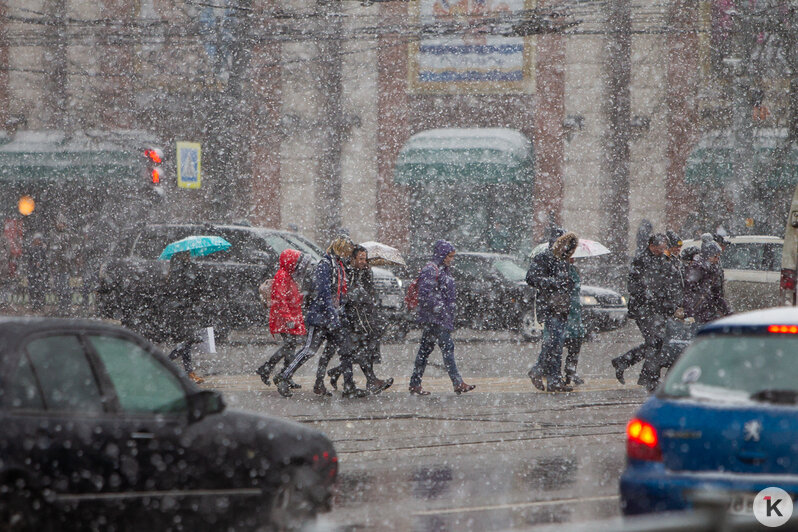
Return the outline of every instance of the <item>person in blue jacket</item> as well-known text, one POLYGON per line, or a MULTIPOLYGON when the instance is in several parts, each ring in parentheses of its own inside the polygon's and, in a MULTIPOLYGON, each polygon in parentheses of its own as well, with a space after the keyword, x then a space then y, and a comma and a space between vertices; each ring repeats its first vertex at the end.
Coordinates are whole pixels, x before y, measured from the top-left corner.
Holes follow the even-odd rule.
POLYGON ((424 327, 409 387, 410 393, 416 395, 429 395, 429 392, 422 389, 421 384, 428 358, 437 342, 442 352, 444 364, 457 394, 472 391, 476 386, 466 384, 460 375, 454 357, 454 343, 450 334, 454 328, 456 291, 454 278, 449 270, 455 255, 455 247, 445 240, 439 240, 434 244, 432 260, 426 264, 420 273, 418 280, 418 322, 424 327))
MULTIPOLYGON (((290 380, 297 369, 314 355, 325 341, 333 344, 337 349, 341 361, 340 368, 344 380, 343 397, 364 397, 369 392, 356 388, 353 378, 351 344, 343 323, 345 317, 343 309, 347 292, 347 277, 344 261, 348 259, 354 246, 351 240, 345 236, 339 236, 330 244, 325 255, 319 262, 315 270, 313 291, 305 318, 308 334, 304 345, 288 366, 274 379, 280 394, 285 397, 291 397, 290 380)), ((318 395, 331 396, 324 383, 329 357, 324 357, 320 362, 313 391, 318 395)), ((329 353, 335 353, 333 348, 329 353)))

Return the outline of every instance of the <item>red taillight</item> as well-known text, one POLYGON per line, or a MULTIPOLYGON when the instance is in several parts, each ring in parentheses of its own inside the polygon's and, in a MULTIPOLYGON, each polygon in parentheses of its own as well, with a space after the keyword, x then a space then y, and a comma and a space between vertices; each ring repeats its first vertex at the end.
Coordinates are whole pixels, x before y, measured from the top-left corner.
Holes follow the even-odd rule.
POLYGON ((768 333, 792 334, 798 334, 798 326, 794 325, 774 325, 776 324, 768 326, 768 333))
POLYGON ((631 459, 651 461, 662 461, 662 455, 656 430, 652 425, 646 422, 635 418, 630 421, 627 425, 627 456, 631 459))
POLYGON ((790 269, 781 269, 780 288, 783 290, 796 290, 796 270, 790 269))
POLYGON ((155 185, 161 184, 160 183, 160 174, 161 172, 159 167, 156 167, 151 170, 151 183, 155 185))

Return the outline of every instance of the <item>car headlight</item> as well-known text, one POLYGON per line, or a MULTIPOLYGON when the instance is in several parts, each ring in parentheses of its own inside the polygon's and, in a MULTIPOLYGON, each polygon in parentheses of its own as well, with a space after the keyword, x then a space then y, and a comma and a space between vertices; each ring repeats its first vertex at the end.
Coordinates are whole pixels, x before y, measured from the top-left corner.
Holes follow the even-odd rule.
POLYGON ((621 296, 621 301, 622 305, 626 305, 627 304, 627 300, 626 300, 625 296, 621 296))
POLYGON ((397 286, 401 289, 403 285, 402 280, 397 278, 397 286))
POLYGON ((598 305, 598 301, 595 296, 583 295, 581 296, 580 297, 580 301, 582 305, 587 306, 593 306, 598 305))

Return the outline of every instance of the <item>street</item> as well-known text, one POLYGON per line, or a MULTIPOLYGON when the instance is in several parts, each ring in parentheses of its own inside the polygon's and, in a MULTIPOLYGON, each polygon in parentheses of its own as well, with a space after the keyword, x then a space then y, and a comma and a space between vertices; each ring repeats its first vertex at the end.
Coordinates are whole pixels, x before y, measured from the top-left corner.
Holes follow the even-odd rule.
POLYGON ((608 360, 641 341, 632 321, 620 330, 599 334, 583 346, 579 370, 586 383, 570 394, 550 394, 536 391, 526 376, 541 344, 522 342, 513 333, 465 330, 456 332, 456 357, 465 381, 478 386, 472 393, 455 396, 436 348, 422 384, 433 394, 428 397, 409 396, 407 387, 418 342, 418 331, 412 331, 405 342, 383 345, 383 363, 375 368, 380 377, 394 376, 394 386, 382 394, 359 400, 343 400, 339 394, 324 399, 311 393, 317 361, 312 360, 296 374, 301 387, 290 400, 279 396, 274 386, 265 387, 253 370, 277 347, 265 334, 237 334, 214 355, 198 355, 195 360, 206 379, 204 387, 222 390, 229 407, 253 410, 313 425, 332 439, 340 457, 340 473, 333 511, 319 519, 320 530, 493 530, 527 528, 536 525, 607 518, 619 515, 617 482, 624 463, 626 422, 647 395, 635 383, 639 367, 629 370, 625 387, 618 383, 608 360))

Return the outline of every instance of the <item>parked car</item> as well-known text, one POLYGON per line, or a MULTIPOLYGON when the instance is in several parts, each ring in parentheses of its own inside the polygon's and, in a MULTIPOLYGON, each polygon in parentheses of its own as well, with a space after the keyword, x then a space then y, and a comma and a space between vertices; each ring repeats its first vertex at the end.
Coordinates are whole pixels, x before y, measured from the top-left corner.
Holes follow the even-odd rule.
POLYGON ((641 406, 627 426, 627 464, 620 480, 620 494, 623 513, 627 515, 692 508, 694 495, 705 490, 718 490, 728 494, 730 511, 750 514, 753 497, 765 487, 778 486, 795 498, 798 494, 798 461, 796 451, 798 436, 798 367, 793 358, 798 346, 798 309, 784 307, 740 314, 709 323, 699 330, 696 338, 675 363, 656 392, 641 406))
MULTIPOLYGON (((515 256, 506 254, 475 252, 458 252, 452 267, 457 281, 457 325, 479 329, 500 329, 517 331, 526 339, 538 337, 542 331, 542 325, 537 321, 535 311, 535 290, 526 283, 526 269, 515 256)), ((626 307, 624 298, 615 291, 582 284, 581 293, 584 326, 590 331, 610 330, 622 326, 626 318, 626 307)))
POLYGON ((0 443, 0 530, 190 530, 225 529, 248 530, 271 524, 276 529, 294 528, 330 507, 331 489, 337 474, 337 457, 332 444, 324 435, 310 427, 264 415, 227 409, 218 392, 199 389, 149 341, 123 328, 98 321, 0 316, 0 422, 4 431, 0 443))
MULTIPOLYGON (((721 264, 724 270, 724 291, 733 311, 738 312, 761 309, 778 305, 780 272, 782 260, 783 239, 775 236, 757 235, 745 235, 726 238, 728 242, 721 256, 721 264)), ((690 247, 700 247, 700 241, 688 240, 683 242, 682 253, 690 247)))
MULTIPOLYGON (((163 324, 166 318, 161 312, 163 295, 160 289, 168 269, 168 262, 158 260, 158 256, 167 244, 191 235, 211 235, 223 237, 232 244, 229 250, 196 258, 217 295, 211 303, 215 305, 217 340, 222 341, 230 330, 268 323, 266 311, 258 297, 257 288, 263 280, 272 276, 277 272, 279 255, 284 249, 293 248, 310 254, 316 262, 324 254, 315 244, 300 235, 287 231, 242 225, 207 224, 151 224, 131 230, 114 250, 112 259, 101 268, 97 300, 100 317, 121 319, 122 324, 143 334, 155 342, 167 339, 163 324)), ((397 278, 389 271, 375 268, 374 277, 381 304, 389 316, 400 313, 403 301, 401 287, 397 278)))

